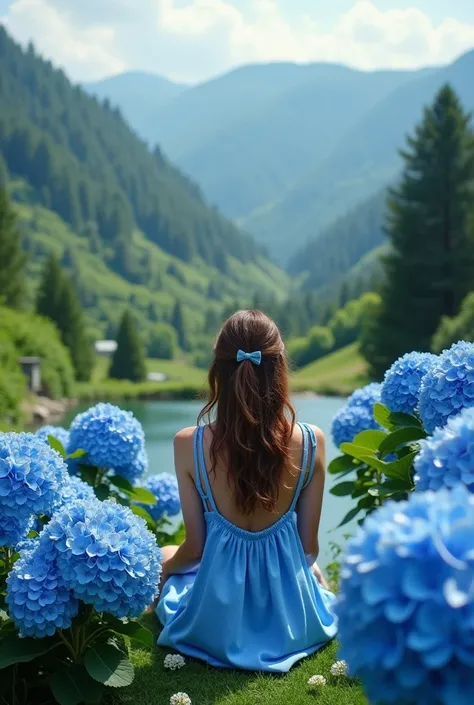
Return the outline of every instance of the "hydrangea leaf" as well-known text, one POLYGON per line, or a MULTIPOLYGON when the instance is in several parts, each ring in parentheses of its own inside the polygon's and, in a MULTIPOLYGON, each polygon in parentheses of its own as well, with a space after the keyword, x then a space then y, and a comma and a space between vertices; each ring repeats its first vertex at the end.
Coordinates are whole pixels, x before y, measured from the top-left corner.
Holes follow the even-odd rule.
POLYGON ((356 486, 356 482, 343 482, 338 484, 331 488, 330 492, 332 495, 342 497, 351 495, 353 491, 356 486))
POLYGON ((114 475, 109 478, 109 482, 116 487, 126 492, 133 492, 134 488, 132 484, 126 479, 118 475, 114 475))
POLYGON ((351 472, 357 468, 357 465, 352 457, 345 455, 338 457, 331 461, 328 467, 328 472, 331 474, 335 474, 351 472))
POLYGON ((138 502, 149 505, 154 505, 156 502, 156 498, 154 494, 148 490, 143 488, 137 488, 139 487, 133 489, 133 491, 129 493, 127 492, 132 500, 138 502))
POLYGON ((71 454, 67 456, 67 460, 73 460, 82 458, 87 455, 87 451, 83 449, 78 449, 71 454))
POLYGON ((366 456, 363 460, 368 464, 383 473, 387 477, 391 479, 397 479, 406 482, 409 488, 412 484, 410 471, 413 465, 413 461, 417 454, 415 451, 398 460, 390 463, 385 462, 371 456, 366 456))
POLYGON ((357 516, 357 515, 361 510, 361 508, 357 506, 350 510, 345 516, 337 528, 339 528, 347 524, 348 523, 357 516))
POLYGON ((109 644, 97 644, 88 648, 85 654, 84 660, 84 664, 90 676, 99 682, 107 686, 116 688, 128 686, 133 682, 134 676, 134 671, 133 666, 127 657, 120 650, 109 644))
POLYGON ((423 429, 412 426, 399 429, 393 432, 386 437, 379 447, 379 451, 383 456, 392 453, 399 448, 399 447, 408 443, 426 438, 426 434, 423 429))
POLYGON ((376 451, 378 450, 380 445, 384 440, 388 436, 386 432, 379 430, 367 430, 361 432, 354 438, 353 443, 356 445, 365 447, 370 449, 376 451))
POLYGON ((106 618, 107 624, 109 624, 111 629, 115 632, 129 637, 131 640, 146 646, 151 649, 154 644, 154 637, 153 633, 138 622, 134 621, 122 621, 118 619, 110 618, 106 618))
POLYGON ((58 642, 53 638, 36 639, 30 638, 19 639, 16 633, 1 639, 0 646, 0 669, 6 668, 17 663, 23 663, 31 661, 56 647, 58 642))
POLYGON ((49 444, 51 448, 57 451, 61 456, 61 457, 65 459, 67 455, 67 453, 61 441, 52 435, 48 435, 47 439, 49 444))
POLYGON ((75 664, 66 670, 57 671, 52 677, 50 681, 50 686, 53 694, 59 705, 78 705, 84 702, 94 705, 100 703, 103 695, 103 686, 89 675, 84 666, 75 664))
POLYGON ((149 529, 153 531, 156 529, 156 523, 148 512, 142 507, 135 505, 130 506, 130 508, 133 513, 138 516, 142 518, 146 522, 149 529))
POLYGON ((344 443, 341 445, 341 449, 344 453, 365 463, 367 457, 375 457, 375 451, 369 448, 362 446, 357 445, 354 443, 344 443))

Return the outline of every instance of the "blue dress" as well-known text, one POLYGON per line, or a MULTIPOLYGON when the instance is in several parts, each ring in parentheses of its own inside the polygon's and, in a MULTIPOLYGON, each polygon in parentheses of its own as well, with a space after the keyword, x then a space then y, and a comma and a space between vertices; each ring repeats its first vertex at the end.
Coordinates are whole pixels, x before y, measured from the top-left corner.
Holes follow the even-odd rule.
POLYGON ((199 567, 190 572, 171 576, 164 585, 157 608, 157 614, 164 627, 158 639, 159 644, 204 661, 213 666, 257 671, 286 672, 299 660, 311 654, 335 637, 337 630, 336 620, 331 610, 334 595, 319 584, 307 563, 297 526, 296 505, 301 492, 309 483, 314 470, 316 455, 316 438, 311 426, 300 424, 303 434, 303 463, 290 509, 274 524, 262 531, 252 532, 237 527, 220 514, 214 501, 203 452, 203 427, 197 427, 194 438, 195 480, 197 489, 203 501, 207 530, 205 546, 199 567))

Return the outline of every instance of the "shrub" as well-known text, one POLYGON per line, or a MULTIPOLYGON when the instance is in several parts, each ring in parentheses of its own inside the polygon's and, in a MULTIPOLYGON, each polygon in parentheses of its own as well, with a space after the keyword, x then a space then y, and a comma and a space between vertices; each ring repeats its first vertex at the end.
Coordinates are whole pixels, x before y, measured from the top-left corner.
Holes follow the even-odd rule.
POLYGON ((474 291, 466 297, 463 302, 459 314, 454 317, 443 317, 439 326, 432 340, 432 349, 435 353, 439 353, 450 347, 459 340, 474 342, 474 291))
POLYGON ((26 384, 24 376, 18 363, 19 354, 11 340, 5 333, 0 333, 0 423, 9 426, 14 426, 20 423, 22 417, 21 408, 21 404, 25 391, 26 384))
POLYGON ((152 326, 154 327, 150 336, 147 350, 148 354, 148 357, 157 359, 170 360, 174 358, 178 346, 177 335, 173 327, 165 323, 157 323, 152 326))
POLYGON ((307 338, 297 338, 289 341, 288 346, 288 354, 290 358, 298 367, 302 367, 311 363, 319 359, 330 352, 334 345, 334 336, 329 328, 318 326, 314 326, 309 332, 307 338))

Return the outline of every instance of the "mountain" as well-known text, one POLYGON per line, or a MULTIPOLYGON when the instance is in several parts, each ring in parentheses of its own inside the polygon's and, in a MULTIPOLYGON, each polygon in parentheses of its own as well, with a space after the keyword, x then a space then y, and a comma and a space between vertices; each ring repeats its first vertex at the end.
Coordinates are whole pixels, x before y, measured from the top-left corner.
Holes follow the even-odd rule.
POLYGON ((396 178, 401 165, 398 150, 404 147, 406 134, 411 133, 422 117, 423 106, 432 102, 437 91, 446 83, 450 83, 459 95, 465 108, 469 110, 474 109, 474 52, 470 52, 449 66, 420 76, 399 86, 374 105, 338 142, 337 146, 280 201, 244 221, 245 227, 278 254, 280 261, 285 261, 294 250, 294 243, 304 243, 309 239, 314 238, 339 216, 396 178))
POLYGON ((383 229, 386 210, 387 191, 382 190, 335 222, 321 233, 318 238, 313 239, 295 253, 289 264, 289 272, 300 279, 302 288, 306 290, 334 294, 348 278, 354 279, 356 275, 365 278, 371 271, 376 260, 371 254, 387 242, 383 229), (367 266, 359 265, 363 260, 367 266))
POLYGON ((253 239, 241 232, 215 209, 208 206, 198 187, 167 160, 157 147, 152 153, 127 125, 119 110, 98 101, 70 83, 64 73, 37 56, 31 44, 25 52, 0 27, 0 160, 9 174, 11 190, 19 211, 22 228, 34 272, 49 249, 54 249, 77 282, 82 302, 92 311, 96 327, 105 333, 117 318, 117 309, 127 304, 140 313, 143 321, 166 320, 177 298, 183 302, 191 333, 200 334, 207 306, 228 305, 244 292, 250 297, 256 292, 266 291, 268 295, 283 299, 288 283, 286 275, 269 262, 253 239))
MULTIPOLYGON (((119 106, 128 123, 136 130, 140 137, 146 140, 156 133, 156 122, 159 111, 189 88, 187 85, 173 82, 159 75, 145 72, 130 71, 94 82, 86 83, 82 86, 87 92, 101 100, 108 100, 114 105, 119 106)), ((157 139, 151 139, 151 143, 156 143, 157 139)))

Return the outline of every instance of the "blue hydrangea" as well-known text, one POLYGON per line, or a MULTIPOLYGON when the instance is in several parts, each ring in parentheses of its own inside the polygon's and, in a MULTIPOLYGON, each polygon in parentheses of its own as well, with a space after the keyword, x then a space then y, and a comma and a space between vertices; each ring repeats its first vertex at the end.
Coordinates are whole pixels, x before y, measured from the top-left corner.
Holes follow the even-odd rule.
POLYGON ((131 467, 136 461, 139 454, 144 448, 144 433, 141 425, 131 412, 125 411, 116 406, 106 403, 99 403, 86 411, 76 416, 70 428, 70 435, 69 452, 72 453, 80 449, 86 450, 87 454, 82 462, 106 469, 131 467))
POLYGON ((176 476, 168 473, 162 473, 150 476, 143 484, 143 487, 151 492, 156 496, 157 500, 156 505, 143 505, 155 521, 159 520, 164 516, 174 516, 180 513, 181 507, 177 480, 176 476))
POLYGON ((133 462, 125 466, 115 468, 112 470, 112 474, 120 476, 126 479, 132 484, 133 484, 148 471, 148 458, 145 450, 143 447, 138 453, 133 462))
POLYGON ((93 487, 76 476, 69 476, 61 496, 59 509, 60 507, 67 506, 71 503, 78 500, 96 500, 96 496, 93 487))
POLYGON ((348 662, 350 675, 361 678, 370 702, 398 705, 471 705, 474 701, 474 640, 473 635, 474 611, 474 497, 462 485, 451 491, 415 493, 408 502, 388 502, 367 518, 355 537, 349 543, 341 572, 340 593, 336 604, 342 658, 348 662))
POLYGON ((449 420, 445 427, 436 429, 432 436, 421 442, 421 449, 415 460, 415 490, 420 491, 431 490, 435 491, 443 487, 452 488, 459 484, 465 485, 470 491, 474 493, 474 408, 469 408, 449 420))
POLYGON ((48 442, 48 436, 52 436, 58 440, 62 445, 67 452, 69 444, 69 431, 59 426, 45 425, 37 430, 35 435, 40 438, 47 442, 48 442))
POLYGON ((398 359, 386 372, 381 392, 381 401, 392 411, 413 414, 418 406, 421 384, 423 378, 433 366, 437 360, 437 356, 430 353, 411 352, 398 359))
POLYGON ((144 521, 125 507, 110 501, 100 502, 95 500, 76 502, 58 511, 40 535, 49 537, 56 549, 58 568, 65 585, 72 590, 77 598, 92 606, 99 612, 104 611, 117 617, 139 616, 147 606, 151 604, 157 592, 161 571, 161 552, 156 543, 155 537, 148 530, 144 521))
POLYGON ((26 537, 26 536, 33 527, 34 519, 30 516, 7 516, 0 512, 0 547, 15 548, 20 541, 26 537))
POLYGON ((16 517, 20 522, 35 515, 45 514, 49 515, 59 499, 67 480, 67 468, 61 456, 47 445, 44 441, 32 434, 0 433, 0 513, 4 516, 16 517))
POLYGON ((356 435, 361 432, 366 430, 381 429, 375 420, 372 412, 362 407, 352 407, 346 405, 336 413, 332 421, 331 432, 334 444, 338 447, 343 443, 348 442, 352 442, 356 435))
POLYGON ((25 543, 19 559, 14 565, 7 579, 7 594, 6 598, 8 613, 20 631, 20 635, 39 638, 53 635, 57 629, 66 629, 71 626, 73 618, 78 614, 79 604, 71 590, 65 586, 56 562, 56 551, 53 543, 49 540, 39 539, 25 543))
POLYGON ((474 406, 474 343, 459 342, 440 355, 437 362, 425 376, 422 381, 418 411, 427 432, 431 433, 438 427, 444 426, 450 417, 459 413, 462 409, 474 406))
POLYGON ((378 383, 371 383, 358 389, 348 398, 347 403, 348 406, 353 407, 364 408, 373 413, 374 404, 381 401, 381 391, 382 385, 378 383))

